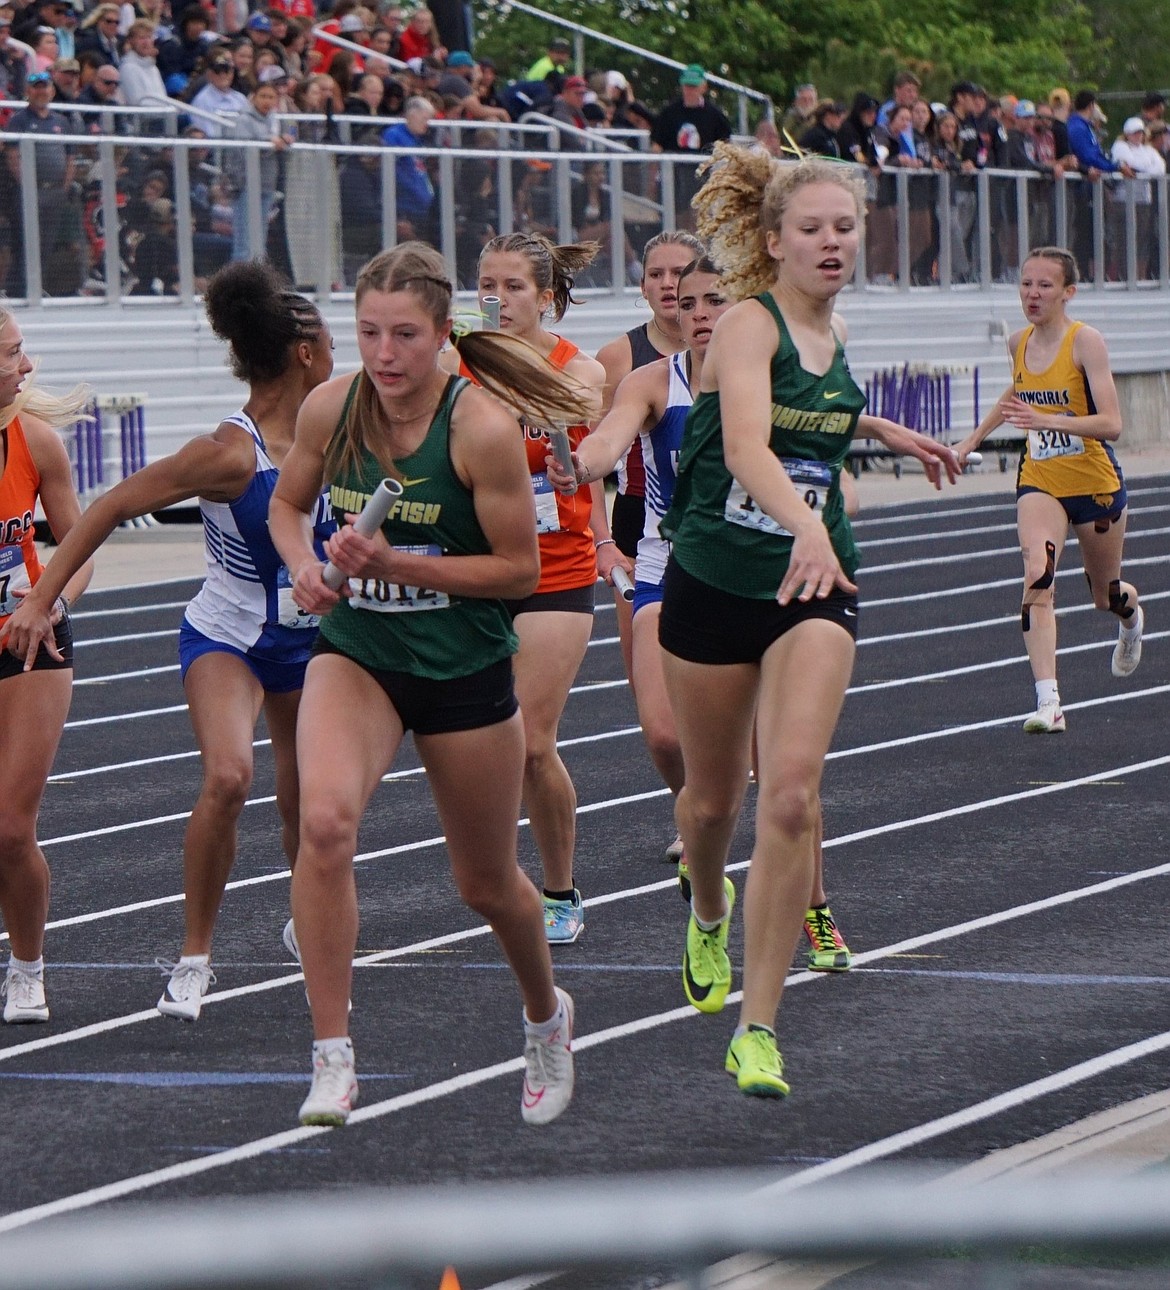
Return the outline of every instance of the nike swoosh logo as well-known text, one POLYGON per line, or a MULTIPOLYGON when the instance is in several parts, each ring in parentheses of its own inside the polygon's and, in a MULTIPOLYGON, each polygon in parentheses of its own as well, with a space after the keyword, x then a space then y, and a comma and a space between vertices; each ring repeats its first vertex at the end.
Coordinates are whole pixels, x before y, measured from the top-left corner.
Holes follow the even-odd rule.
POLYGON ((534 1092, 529 1085, 527 1079, 525 1079, 523 1089, 523 1100, 524 1106, 530 1109, 538 1105, 544 1095, 544 1089, 534 1092))
POLYGON ((697 1002, 705 1000, 710 993, 714 983, 704 986, 696 982, 691 973, 688 954, 684 953, 683 969, 688 991, 691 998, 697 1002))
POLYGON ((424 477, 416 479, 404 478, 401 481, 403 488, 408 488, 418 484, 428 482, 430 477, 424 477))
POLYGON ((831 400, 837 398, 844 392, 842 391, 837 391, 831 393, 827 392, 822 396, 827 400, 831 400))
POLYGON ((844 608, 843 612, 847 616, 857 617, 857 610, 849 608, 844 608))

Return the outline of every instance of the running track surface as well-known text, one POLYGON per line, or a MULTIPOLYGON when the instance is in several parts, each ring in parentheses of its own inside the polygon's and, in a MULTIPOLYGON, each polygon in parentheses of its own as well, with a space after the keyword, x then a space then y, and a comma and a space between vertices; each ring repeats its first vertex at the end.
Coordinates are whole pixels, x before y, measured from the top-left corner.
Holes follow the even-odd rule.
MULTIPOLYGON (((219 981, 195 1026, 161 1018, 153 1008, 164 982, 154 959, 176 956, 181 936, 181 836, 200 776, 175 665, 177 627, 192 580, 87 595, 76 618, 78 686, 39 828, 55 879, 47 978, 53 1017, 48 1027, 0 1027, 0 1103, 6 1166, 0 1173, 0 1233, 92 1205, 365 1186, 744 1166, 806 1179, 870 1160, 966 1162, 1165 1086, 1170 1076, 1170 979, 1161 960, 1170 872, 1165 804, 1170 788, 1170 560, 1170 508, 1163 479, 1135 484, 1125 567, 1148 607, 1142 667, 1125 682, 1109 675, 1114 621, 1089 607, 1075 544, 1067 548, 1057 581, 1065 736, 1023 736, 1033 692, 1018 630, 1019 562, 1010 500, 962 495, 874 510, 856 525, 863 550, 861 648, 824 784, 828 891, 857 963, 848 975, 816 978, 794 963, 779 1028, 793 1093, 784 1103, 744 1099, 721 1069, 738 997, 716 1018, 686 1008, 678 972, 686 912, 661 852, 673 835, 671 804, 643 751, 617 647, 612 609, 600 593, 592 644, 566 709, 560 736, 579 799, 577 879, 588 905, 582 940, 555 953, 560 982, 576 996, 577 1098, 555 1127, 530 1130, 519 1121, 519 1003, 494 942, 455 898, 430 797, 409 744, 366 815, 357 870, 362 918, 352 1020, 362 1105, 344 1131, 297 1129, 295 1113, 306 1090, 310 1033, 302 982, 280 946, 289 888, 277 833, 270 748, 263 742, 213 954, 219 981)), ((750 850, 752 793, 731 854, 737 885, 750 850)), ((530 831, 520 824, 521 863, 538 873, 530 831)), ((343 713, 320 738, 346 738, 343 713)), ((741 944, 738 914, 730 948, 737 969, 741 944)))

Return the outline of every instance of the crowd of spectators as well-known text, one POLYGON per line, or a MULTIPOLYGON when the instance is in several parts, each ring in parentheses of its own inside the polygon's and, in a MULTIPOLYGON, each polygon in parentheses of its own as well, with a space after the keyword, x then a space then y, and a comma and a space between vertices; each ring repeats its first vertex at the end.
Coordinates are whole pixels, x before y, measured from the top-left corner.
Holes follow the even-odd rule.
MULTIPOLYGON (((658 153, 704 155, 734 130, 697 63, 681 71, 675 97, 652 108, 640 99, 628 75, 615 69, 574 73, 569 42, 555 37, 532 65, 498 68, 492 59, 445 47, 430 9, 405 10, 391 0, 338 0, 320 14, 313 0, 205 0, 172 10, 167 0, 0 0, 0 98, 16 105, 0 111, 7 133, 71 136, 69 142, 36 145, 36 185, 43 289, 50 294, 103 293, 106 249, 95 148, 77 137, 115 135, 133 141, 118 149, 119 240, 125 291, 163 295, 179 289, 173 179, 176 154, 166 143, 160 108, 178 109, 191 194, 196 285, 229 259, 267 254, 300 286, 318 282, 325 248, 332 283, 352 284, 357 268, 383 245, 383 181, 378 153, 348 153, 323 170, 306 142, 395 147, 397 237, 439 242, 439 165, 420 148, 459 147, 453 170, 458 274, 466 286, 481 248, 499 229, 501 174, 509 173, 514 225, 559 234, 559 196, 549 159, 528 155, 503 171, 493 154, 510 140, 500 129, 534 111, 553 124, 562 148, 582 152, 598 129, 658 153), (255 166, 232 140, 264 142, 255 166), (248 178, 259 181, 259 229, 248 178)), ((1170 143, 1161 94, 1152 94, 1109 146, 1092 92, 1054 89, 1044 102, 990 96, 973 82, 957 82, 946 102, 929 102, 913 72, 897 74, 885 102, 863 90, 848 104, 820 97, 812 84, 799 86, 781 120, 760 122, 757 145, 779 155, 801 150, 855 160, 871 171, 867 272, 874 283, 894 281, 900 220, 907 220, 914 282, 935 282, 945 241, 955 282, 974 278, 977 247, 975 175, 984 168, 1026 171, 1047 182, 1075 172, 1090 182, 1074 186, 1072 232, 1082 272, 1092 273, 1091 181, 1114 175, 1130 178, 1163 174, 1170 143), (910 171, 909 203, 899 204, 896 173, 910 171)), ((651 215, 673 194, 675 222, 687 228, 699 179, 694 165, 646 166, 623 180, 627 226, 621 266, 609 266, 614 201, 604 162, 573 166, 571 193, 573 234, 598 240, 606 251, 591 270, 600 281, 638 271, 639 243, 661 226, 651 215)), ((22 185, 29 173, 16 143, 8 144, 0 174, 0 291, 17 296, 25 291, 22 185)), ((1011 180, 992 179, 996 276, 1011 278, 1015 264, 1016 208, 1011 180)), ((1137 193, 1140 274, 1156 270, 1154 209, 1148 184, 1137 193)), ((1108 201, 1110 275, 1124 274, 1125 195, 1118 188, 1108 201)), ((1053 193, 1038 183, 1028 209, 1032 242, 1053 232, 1053 193)), ((547 141, 515 136, 511 145, 539 155, 547 141)))
MULTIPOLYGON (((1057 182, 1071 175, 1079 181, 1068 186, 1070 243, 1083 278, 1094 277, 1094 184, 1106 183, 1105 277, 1124 278, 1127 193, 1135 198, 1137 275, 1147 279, 1157 268, 1152 178, 1166 173, 1170 136, 1165 119, 1166 96, 1156 89, 1144 95, 1139 114, 1126 119, 1110 144, 1108 120, 1092 91, 1054 87, 1045 98, 1035 102, 1009 93, 997 97, 969 79, 954 83, 945 102, 928 100, 914 72, 899 71, 884 102, 863 90, 848 104, 819 96, 813 84, 799 86, 778 130, 760 131, 761 144, 776 153, 799 150, 855 161, 870 170, 867 263, 871 282, 890 283, 896 272, 896 172, 905 169, 910 176, 906 217, 913 282, 926 285, 938 279, 941 244, 948 241, 953 282, 971 281, 977 275, 976 177, 981 170, 1022 172, 1030 176, 1027 209, 1029 240, 1034 246, 1054 240, 1057 182)), ((1000 281, 1013 281, 1017 271, 1019 216, 1013 179, 990 178, 992 271, 1000 281)))

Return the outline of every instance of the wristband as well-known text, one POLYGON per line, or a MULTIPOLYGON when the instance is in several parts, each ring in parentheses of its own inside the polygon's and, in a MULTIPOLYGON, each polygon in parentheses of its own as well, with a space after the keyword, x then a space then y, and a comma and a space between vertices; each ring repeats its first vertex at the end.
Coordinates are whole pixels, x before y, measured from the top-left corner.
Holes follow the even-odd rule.
POLYGON ((595 541, 595 551, 606 545, 616 545, 616 540, 611 537, 595 541))

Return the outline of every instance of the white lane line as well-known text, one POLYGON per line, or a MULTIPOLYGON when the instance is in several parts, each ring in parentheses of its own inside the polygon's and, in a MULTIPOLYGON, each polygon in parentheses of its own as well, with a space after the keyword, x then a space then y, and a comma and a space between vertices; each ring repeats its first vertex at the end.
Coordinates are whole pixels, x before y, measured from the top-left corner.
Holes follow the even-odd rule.
MULTIPOLYGON (((1121 767, 1113 767, 1073 780, 1031 787, 1014 794, 1003 795, 869 828, 823 842, 828 849, 1073 789, 1170 764, 1170 755, 1121 767)), ((858 964, 913 949, 973 930, 1170 873, 1170 863, 1129 874, 1116 875, 1102 882, 901 941, 893 945, 854 956, 858 964)), ((0 1049, 0 1062, 132 1024, 157 1014, 135 1013, 72 1031, 47 1036, 0 1049)), ((364 955, 354 960, 357 966, 380 963, 489 934, 488 927, 478 926, 389 950, 364 955)), ((586 907, 600 906, 676 887, 676 876, 586 899, 586 907)), ((269 991, 302 978, 296 973, 206 995, 204 1002, 210 1004, 269 991)), ((418 851, 443 844, 441 836, 357 856, 355 862, 418 851)), ((579 808, 585 813, 640 803, 669 793, 662 789, 579 808)), ((229 883, 229 889, 288 879, 287 870, 229 883)), ((144 901, 105 913, 132 912, 181 899, 174 895, 162 901, 144 901)), ((50 928, 92 921, 104 915, 96 912, 49 924, 50 928)), ((747 869, 749 860, 727 865, 729 872, 747 869)), ((790 980, 812 980, 817 974, 799 973, 790 980)))
POLYGON ((179 672, 179 664, 171 664, 112 674, 90 677, 75 678, 73 682, 73 689, 89 686, 103 685, 111 682, 138 679, 145 677, 179 672))
POLYGON ((806 1169, 758 1190, 755 1195, 777 1197, 827 1178, 892 1155, 1021 1106, 1051 1093, 1059 1091, 1170 1048, 1170 1031, 1161 1033, 1102 1054, 962 1109, 863 1146, 834 1159, 806 1169))
MULTIPOLYGON (((141 603, 125 607, 88 610, 71 608, 70 613, 71 619, 75 621, 84 621, 97 619, 106 620, 115 617, 142 614, 157 611, 172 611, 180 609, 185 610, 189 603, 189 599, 176 602, 153 602, 141 603)), ((86 602, 99 592, 89 591, 86 596, 86 602)))
MULTIPOLYGON (((922 569, 935 566, 965 564, 970 561, 1012 555, 1019 556, 1019 543, 997 548, 988 548, 973 552, 960 552, 937 556, 923 557, 881 565, 862 565, 860 572, 873 574, 922 569)), ((1170 533, 1170 527, 1140 531, 1126 534, 1126 543, 1146 538, 1163 537, 1170 533)), ((1127 567, 1138 562, 1127 558, 1124 562, 1127 567)), ((929 539, 932 543, 937 540, 938 535, 932 535, 929 539)), ((863 544, 862 549, 863 555, 865 548, 863 544)))
MULTIPOLYGON (((1170 1046, 1169 1032, 1105 1054, 1004 1093, 959 1112, 891 1136, 781 1181, 765 1191, 790 1189, 904 1149, 1156 1052, 1170 1046)), ((236 1147, 99 1186, 0 1217, 0 1234, 52 1217, 76 1211, 267 1154, 326 1133, 327 1129, 299 1127, 240 1144, 236 1147)), ((1168 864, 973 920, 856 956, 857 963, 871 961, 1013 919, 1169 873, 1168 864)), ((522 1070, 521 1057, 495 1063, 358 1109, 350 1117, 351 1127, 423 1105, 522 1070)), ((680 1021, 693 1020, 700 1015, 688 1005, 633 1020, 574 1039, 574 1049, 578 1053, 680 1021)), ((488 928, 478 928, 381 954, 365 956, 356 963, 370 963, 488 933, 488 928)), ((302 980, 299 972, 253 987, 207 996, 208 1003, 302 980)), ((139 1020, 160 1019, 156 1009, 85 1028, 86 1036, 139 1020)), ((804 971, 788 976, 787 987, 824 979, 824 975, 804 971)), ((25 1050, 50 1045, 36 1041, 19 1047, 25 1050)), ((728 1003, 739 1003, 741 991, 728 995, 728 1003)), ((0 1060, 6 1059, 14 1050, 0 1050, 0 1060)), ((673 880, 653 886, 672 887, 673 880)))
MULTIPOLYGON (((1032 713, 1022 712, 944 728, 934 731, 923 731, 870 744, 829 751, 826 760, 866 755, 938 739, 1020 723, 1032 713)), ((187 819, 191 815, 189 811, 121 823, 97 829, 40 840, 39 844, 42 848, 122 833, 187 819)), ((1170 692, 1168 685, 1135 690, 1063 704, 1064 711, 1071 712, 1111 704, 1161 696, 1170 692)), ((640 727, 626 727, 621 729, 559 742, 558 747, 588 744, 640 734, 640 727)), ((628 799, 622 798, 579 807, 578 814, 586 814, 628 801, 642 801, 668 795, 668 790, 664 788, 628 799)), ((383 782, 423 774, 422 768, 417 767, 385 776, 383 782)), ((275 803, 274 795, 248 799, 246 807, 275 803)), ((259 879, 250 879, 228 884, 227 890, 258 881, 272 881, 274 876, 267 875, 259 879)), ((368 853, 364 858, 396 854, 396 848, 368 853)), ((162 902, 167 903, 180 897, 168 896, 162 902)), ((50 923, 49 927, 69 925, 65 923, 50 923)), ((0 933, 0 943, 6 938, 6 933, 0 933)))
MULTIPOLYGON (((959 529, 930 529, 929 536, 931 541, 978 536, 1001 532, 1016 532, 1017 524, 1013 522, 959 529)), ((922 532, 894 537, 873 539, 865 538, 862 544, 865 551, 879 547, 920 543, 924 540, 924 534, 922 532)), ((1143 518, 1150 515, 1170 510, 1170 505, 1157 505, 1149 507, 1142 507, 1138 514, 1143 518)), ((1127 538, 1142 535, 1143 529, 1131 529, 1127 527, 1127 538)), ((1009 549, 1018 550, 1018 546, 1009 549)))
MULTIPOLYGON (((1007 587, 1020 587, 1022 579, 1022 575, 1014 577, 948 587, 907 595, 882 598, 871 598, 863 593, 860 603, 863 610, 928 601, 938 598, 960 596, 1007 587)), ((1167 560, 1166 554, 1124 559, 1124 569, 1153 565, 1164 566, 1167 560)), ((1055 578, 1083 577, 1083 568, 1079 566, 1059 569, 1055 578)), ((858 572, 862 579, 867 571, 863 565, 858 572)), ((957 563, 966 557, 952 557, 952 561, 957 563)))
MULTIPOLYGON (((1028 659, 1025 653, 1019 655, 903 678, 896 678, 852 686, 847 690, 847 694, 861 694, 906 686, 931 683, 960 676, 969 676, 1026 663, 1028 659)), ((1116 641, 1105 641, 1062 647, 1057 650, 1058 656, 1063 656, 1112 649, 1116 641)), ((1142 639, 1146 642, 1165 638, 1170 632, 1150 632, 1143 635, 1142 639)))

